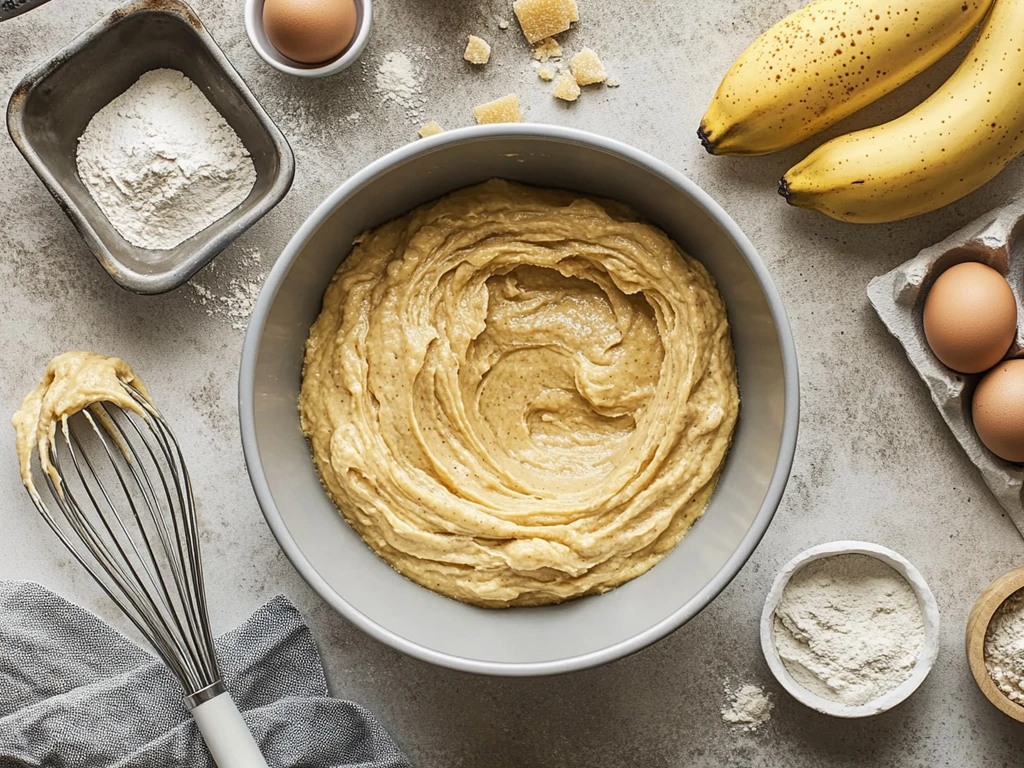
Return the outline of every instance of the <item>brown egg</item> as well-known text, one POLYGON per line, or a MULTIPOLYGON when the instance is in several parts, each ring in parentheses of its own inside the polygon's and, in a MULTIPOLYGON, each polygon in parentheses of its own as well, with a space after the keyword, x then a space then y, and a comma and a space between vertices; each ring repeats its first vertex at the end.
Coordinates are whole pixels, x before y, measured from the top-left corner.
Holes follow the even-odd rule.
POLYGON ((940 361, 953 370, 964 373, 979 373, 995 365, 1005 356, 1016 335, 1017 311, 1014 296, 1006 279, 996 270, 977 262, 966 262, 949 268, 938 277, 927 295, 924 308, 924 331, 929 346, 940 361))
POLYGON ((274 47, 283 55, 297 62, 307 64, 319 64, 335 58, 349 45, 355 35, 357 20, 357 10, 354 0, 265 0, 263 10, 263 22, 266 35, 274 47))
POLYGON ((1010 462, 1024 462, 1024 360, 1017 359, 1001 363, 985 375, 976 388, 973 399, 972 412, 975 428, 981 441, 996 455, 1010 462))

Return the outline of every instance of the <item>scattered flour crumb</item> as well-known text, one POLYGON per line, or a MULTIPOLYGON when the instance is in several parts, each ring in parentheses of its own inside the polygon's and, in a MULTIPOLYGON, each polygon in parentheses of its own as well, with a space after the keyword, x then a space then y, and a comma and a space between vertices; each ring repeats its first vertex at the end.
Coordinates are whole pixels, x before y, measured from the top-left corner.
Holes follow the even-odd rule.
POLYGON ((735 725, 747 731, 756 731, 770 720, 773 706, 770 695, 766 694, 759 686, 752 684, 746 684, 733 689, 727 683, 724 687, 727 700, 727 705, 720 710, 723 721, 731 725, 735 725))
POLYGON ((375 79, 376 89, 383 102, 394 104, 404 110, 407 119, 416 122, 420 121, 425 103, 421 76, 408 55, 400 51, 393 51, 385 54, 377 70, 375 79))
POLYGON ((360 112, 356 111, 347 116, 347 120, 352 123, 356 123, 361 120, 361 116, 360 112))
POLYGON ((507 30, 510 25, 508 21, 504 19, 500 19, 498 22, 499 29, 503 30, 507 30))
POLYGON ((220 261, 216 259, 202 274, 206 280, 193 279, 189 284, 194 293, 193 301, 205 309, 207 316, 216 318, 228 324, 235 330, 245 331, 267 273, 261 269, 261 253, 255 249, 243 250, 241 261, 234 264, 229 274, 220 261))
POLYGON ((560 44, 553 38, 550 37, 543 40, 534 47, 532 54, 532 58, 541 62, 545 62, 553 58, 560 58, 563 54, 560 44))
POLYGON ((620 86, 620 82, 616 79, 608 78, 605 83, 606 87, 611 88, 617 88, 620 86))

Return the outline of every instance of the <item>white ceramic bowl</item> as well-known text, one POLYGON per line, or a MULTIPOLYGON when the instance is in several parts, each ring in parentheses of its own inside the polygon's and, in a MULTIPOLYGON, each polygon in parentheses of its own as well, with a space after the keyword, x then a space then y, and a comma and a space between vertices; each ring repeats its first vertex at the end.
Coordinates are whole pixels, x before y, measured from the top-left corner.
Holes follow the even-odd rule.
POLYGON ((810 548, 789 561, 779 572, 767 597, 762 614, 760 632, 762 648, 768 665, 778 681, 788 693, 806 706, 828 715, 850 719, 871 716, 891 709, 907 699, 920 685, 930 672, 938 652, 939 630, 939 609, 933 594, 919 571, 906 559, 894 551, 873 543, 857 541, 837 541, 810 548), (861 554, 871 556, 889 565, 907 580, 917 596, 924 618, 925 638, 920 654, 911 676, 894 689, 876 699, 861 705, 852 706, 821 697, 805 688, 794 679, 779 655, 774 638, 774 614, 785 588, 794 574, 812 561, 843 554, 861 554))
POLYGON ((246 460, 257 498, 281 547, 310 585, 345 617, 374 637, 417 658, 463 671, 518 676, 569 672, 611 661, 650 645, 691 619, 720 593, 750 556, 776 510, 791 467, 798 424, 798 386, 795 348, 780 297, 753 246, 726 213, 704 192, 670 166, 619 142, 574 130, 548 125, 500 124, 458 129, 405 145, 347 179, 307 218, 275 264, 254 310, 244 347, 240 381, 240 419, 246 460), (305 343, 333 274, 359 234, 437 197, 495 177, 572 190, 625 203, 669 234, 712 272, 729 309, 742 401, 739 421, 721 478, 704 515, 675 549, 650 571, 608 593, 546 607, 487 610, 447 599, 405 578, 379 558, 346 522, 323 490, 299 425, 298 400, 305 343))
POLYGON ((263 25, 263 14, 264 0, 246 0, 244 14, 246 32, 252 46, 260 57, 274 68, 285 73, 302 77, 317 78, 339 73, 357 60, 368 43, 372 22, 372 0, 355 0, 358 15, 356 33, 354 38, 347 48, 337 57, 324 63, 310 65, 297 62, 284 56, 276 50, 268 38, 263 25))

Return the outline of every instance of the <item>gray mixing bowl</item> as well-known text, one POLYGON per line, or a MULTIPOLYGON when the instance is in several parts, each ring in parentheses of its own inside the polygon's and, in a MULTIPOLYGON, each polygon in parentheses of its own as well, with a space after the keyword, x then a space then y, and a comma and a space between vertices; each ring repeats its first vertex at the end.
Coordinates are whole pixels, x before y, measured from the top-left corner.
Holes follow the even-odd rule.
POLYGON ((595 666, 638 651, 674 631, 710 603, 740 570, 762 537, 780 501, 792 463, 798 424, 797 362, 790 328, 777 291, 753 246, 723 210, 704 192, 669 166, 622 143, 574 130, 538 125, 497 125, 456 130, 402 147, 348 179, 317 208, 297 232, 274 267, 256 305, 244 346, 240 382, 240 414, 244 452, 258 501, 283 550, 308 583, 342 615, 376 639, 420 659, 467 672, 521 676, 560 673, 595 666), (742 406, 733 446, 707 512, 672 553, 646 574, 606 594, 548 607, 491 610, 468 606, 437 595, 398 574, 376 556, 344 521, 322 488, 299 426, 297 403, 305 340, 332 275, 358 234, 447 193, 495 177, 573 190, 623 201, 664 230, 712 272, 727 303, 735 342, 742 406))

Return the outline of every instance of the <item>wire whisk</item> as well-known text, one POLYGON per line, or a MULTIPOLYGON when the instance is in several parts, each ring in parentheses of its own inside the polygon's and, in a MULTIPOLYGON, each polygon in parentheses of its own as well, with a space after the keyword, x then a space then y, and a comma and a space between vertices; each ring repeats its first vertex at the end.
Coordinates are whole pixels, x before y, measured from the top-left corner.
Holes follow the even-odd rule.
POLYGON ((182 684, 188 705, 218 766, 222 768, 266 768, 266 763, 222 681, 209 622, 193 490, 180 444, 147 393, 123 381, 127 408, 112 402, 97 402, 55 424, 54 435, 39 457, 50 504, 28 484, 33 502, 51 528, 145 638, 182 684))

